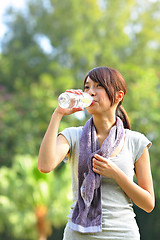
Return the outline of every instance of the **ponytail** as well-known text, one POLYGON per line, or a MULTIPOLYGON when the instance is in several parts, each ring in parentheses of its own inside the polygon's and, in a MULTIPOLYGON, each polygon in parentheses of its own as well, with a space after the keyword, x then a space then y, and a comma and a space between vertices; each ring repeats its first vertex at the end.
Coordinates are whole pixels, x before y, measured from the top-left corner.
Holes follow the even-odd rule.
POLYGON ((122 120, 124 127, 124 128, 131 129, 131 127, 130 123, 129 118, 123 106, 122 105, 118 105, 116 112, 116 116, 117 116, 122 120))

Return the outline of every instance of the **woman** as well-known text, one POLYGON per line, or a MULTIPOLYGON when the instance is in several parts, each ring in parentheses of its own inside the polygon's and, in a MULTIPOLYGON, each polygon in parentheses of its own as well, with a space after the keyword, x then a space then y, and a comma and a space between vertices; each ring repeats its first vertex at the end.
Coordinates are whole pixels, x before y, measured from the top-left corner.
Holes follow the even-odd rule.
MULTIPOLYGON (((115 69, 107 67, 99 67, 91 70, 87 75, 84 81, 84 90, 94 98, 92 104, 86 108, 88 112, 92 116, 87 122, 84 127, 74 127, 68 128, 58 134, 58 130, 62 117, 84 109, 79 108, 75 109, 63 109, 58 106, 54 112, 40 148, 38 163, 38 169, 42 172, 51 172, 68 154, 68 160, 71 165, 73 192, 73 202, 64 234, 64 240, 103 239, 111 239, 136 240, 140 239, 139 232, 132 206, 132 202, 148 213, 152 211, 154 207, 154 194, 148 149, 152 143, 142 134, 130 130, 130 125, 129 120, 125 111, 121 104, 127 91, 125 82, 121 74, 115 69), (133 182, 134 172, 136 175, 138 185, 133 182)), ((74 93, 81 94, 78 90, 74 93)))

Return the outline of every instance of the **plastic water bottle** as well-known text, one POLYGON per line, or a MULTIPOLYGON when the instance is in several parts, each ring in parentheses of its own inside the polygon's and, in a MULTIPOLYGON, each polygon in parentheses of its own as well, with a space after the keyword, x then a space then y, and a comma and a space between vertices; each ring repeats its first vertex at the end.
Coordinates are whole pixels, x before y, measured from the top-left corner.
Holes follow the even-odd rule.
POLYGON ((91 104, 93 100, 93 99, 88 93, 82 92, 82 95, 80 95, 73 93, 67 92, 65 92, 61 94, 58 98, 58 102, 60 107, 65 109, 70 108, 85 108, 91 105, 91 104))

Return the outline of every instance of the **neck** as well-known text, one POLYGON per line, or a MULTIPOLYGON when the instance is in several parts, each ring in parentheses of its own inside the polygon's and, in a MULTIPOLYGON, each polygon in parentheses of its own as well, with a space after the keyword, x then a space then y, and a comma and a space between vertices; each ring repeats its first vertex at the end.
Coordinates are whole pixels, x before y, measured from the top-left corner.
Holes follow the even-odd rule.
POLYGON ((116 121, 116 117, 114 114, 113 116, 105 117, 104 116, 100 118, 95 116, 93 116, 93 120, 97 133, 97 135, 108 135, 110 130, 115 123, 116 121))

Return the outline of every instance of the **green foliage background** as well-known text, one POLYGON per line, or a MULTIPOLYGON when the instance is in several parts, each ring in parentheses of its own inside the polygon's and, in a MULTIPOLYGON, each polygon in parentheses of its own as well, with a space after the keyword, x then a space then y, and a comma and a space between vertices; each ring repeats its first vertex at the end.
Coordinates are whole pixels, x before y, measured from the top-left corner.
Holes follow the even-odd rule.
MULTIPOLYGON (((62 239, 61 235, 57 235, 57 229, 61 229, 65 224, 71 201, 70 170, 68 165, 63 163, 53 172, 49 174, 39 173, 37 169, 37 157, 41 141, 53 112, 57 105, 57 98, 60 93, 70 88, 82 88, 82 82, 87 72, 94 67, 104 65, 116 68, 123 74, 128 86, 128 94, 123 102, 131 121, 132 129, 142 132, 151 140, 153 144, 150 150, 151 162, 156 198, 156 207, 150 215, 135 207, 140 228, 142 240, 159 239, 160 221, 158 215, 160 208, 160 194, 159 190, 160 174, 160 165, 159 161, 160 151, 159 145, 160 139, 160 107, 160 73, 159 69, 160 63, 160 0, 133 1, 117 0, 69 0, 65 1, 53 0, 34 0, 26 2, 26 7, 22 11, 10 8, 6 12, 4 19, 7 29, 5 36, 1 39, 0 70, 0 175, 1 182, 0 187, 0 239, 27 240, 39 239, 35 211, 38 206, 44 205, 47 209, 47 221, 52 230, 47 232, 48 239, 62 239)), ((83 125, 88 116, 85 112, 83 120, 80 115, 64 117, 60 127, 60 131, 66 127, 83 125)))

